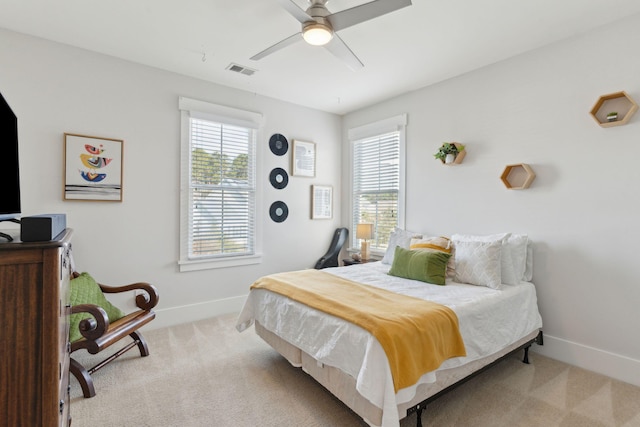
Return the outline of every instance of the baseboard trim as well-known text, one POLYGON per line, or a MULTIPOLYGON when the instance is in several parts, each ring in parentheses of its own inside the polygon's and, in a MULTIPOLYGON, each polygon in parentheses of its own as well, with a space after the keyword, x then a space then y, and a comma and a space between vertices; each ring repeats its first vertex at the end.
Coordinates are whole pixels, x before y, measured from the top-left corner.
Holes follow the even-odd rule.
MULTIPOLYGON (((533 345, 531 350, 544 356, 564 362, 574 366, 601 374, 640 387, 640 361, 624 356, 577 343, 549 335, 544 333, 544 346, 533 345)), ((156 319, 144 327, 148 330, 162 328, 200 320, 220 315, 240 312, 248 295, 229 298, 209 301, 193 304, 156 310, 156 319)))
POLYGON ((243 295, 236 297, 207 301, 199 303, 155 310, 156 314, 156 319, 145 326, 145 329, 149 330, 172 326, 185 323, 192 322, 225 314, 232 313, 240 313, 248 295, 243 295))
POLYGON ((532 345, 531 350, 544 356, 561 361, 580 368, 599 373, 606 376, 640 387, 640 360, 636 360, 628 357, 598 349, 552 336, 550 336, 544 333, 544 346, 532 345))

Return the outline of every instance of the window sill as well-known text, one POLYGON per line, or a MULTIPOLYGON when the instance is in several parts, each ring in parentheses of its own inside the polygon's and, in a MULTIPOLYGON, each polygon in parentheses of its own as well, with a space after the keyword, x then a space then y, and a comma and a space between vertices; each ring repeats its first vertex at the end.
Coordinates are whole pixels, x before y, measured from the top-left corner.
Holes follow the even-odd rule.
POLYGON ((217 259, 191 260, 179 260, 178 263, 180 272, 198 271, 199 270, 235 267, 248 265, 259 264, 262 262, 262 254, 255 254, 257 255, 219 258, 217 259))

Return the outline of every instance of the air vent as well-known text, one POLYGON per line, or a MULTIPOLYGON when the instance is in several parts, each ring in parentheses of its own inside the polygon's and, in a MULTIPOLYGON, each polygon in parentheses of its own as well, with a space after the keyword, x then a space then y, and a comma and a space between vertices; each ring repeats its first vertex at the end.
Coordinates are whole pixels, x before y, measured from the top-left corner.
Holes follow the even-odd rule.
POLYGON ((225 69, 235 72, 249 76, 253 75, 257 70, 252 69, 236 64, 232 63, 225 69))

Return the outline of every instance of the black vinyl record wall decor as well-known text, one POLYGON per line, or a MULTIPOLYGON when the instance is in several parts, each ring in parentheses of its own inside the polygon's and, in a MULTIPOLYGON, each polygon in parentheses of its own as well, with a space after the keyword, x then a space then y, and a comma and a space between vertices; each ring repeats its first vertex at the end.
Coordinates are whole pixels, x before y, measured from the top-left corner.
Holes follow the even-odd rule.
POLYGON ((270 137, 269 142, 269 146, 272 153, 278 156, 281 156, 287 153, 288 149, 288 141, 283 135, 279 134, 275 134, 270 137))
POLYGON ((273 221, 279 223, 285 221, 288 216, 288 207, 283 201, 277 201, 271 204, 270 211, 270 216, 273 221))
POLYGON ((282 189, 286 187, 288 183, 289 178, 287 173, 284 169, 280 168, 274 168, 271 172, 269 178, 271 184, 274 188, 278 189, 282 189))

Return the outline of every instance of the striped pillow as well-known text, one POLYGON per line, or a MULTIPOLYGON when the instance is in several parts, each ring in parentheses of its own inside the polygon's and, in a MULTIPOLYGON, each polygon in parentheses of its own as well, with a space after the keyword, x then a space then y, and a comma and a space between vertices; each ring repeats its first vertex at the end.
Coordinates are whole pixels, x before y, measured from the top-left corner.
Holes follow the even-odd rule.
POLYGON ((452 247, 451 242, 448 238, 440 236, 442 237, 413 238, 411 240, 410 245, 410 249, 433 249, 448 253, 452 253, 451 252, 452 247))

